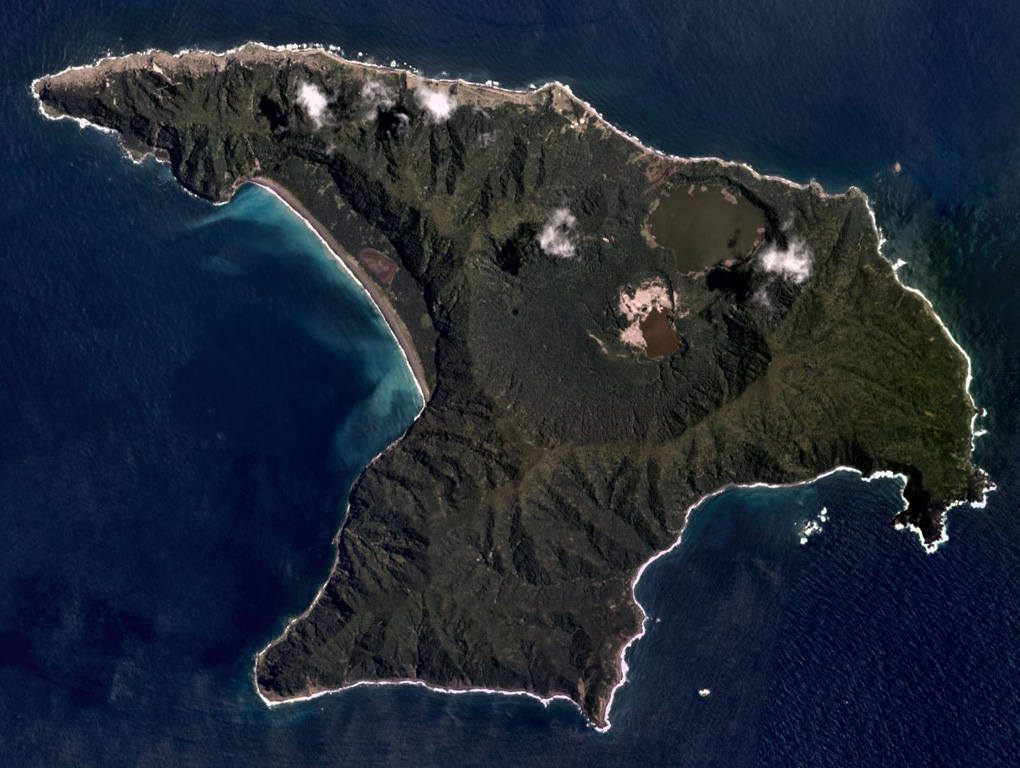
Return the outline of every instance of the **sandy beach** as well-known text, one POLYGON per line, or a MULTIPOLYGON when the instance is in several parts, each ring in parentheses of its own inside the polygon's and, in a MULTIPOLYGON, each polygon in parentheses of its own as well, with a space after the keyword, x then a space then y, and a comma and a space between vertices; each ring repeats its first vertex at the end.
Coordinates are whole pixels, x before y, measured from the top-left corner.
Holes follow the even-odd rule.
POLYGON ((402 352, 416 381, 424 402, 428 402, 430 395, 430 389, 420 357, 406 326, 386 295, 371 278, 359 262, 338 243, 325 226, 316 220, 290 191, 271 179, 263 177, 257 177, 248 181, 272 192, 294 211, 317 234, 334 256, 351 274, 372 300, 388 325, 402 352))

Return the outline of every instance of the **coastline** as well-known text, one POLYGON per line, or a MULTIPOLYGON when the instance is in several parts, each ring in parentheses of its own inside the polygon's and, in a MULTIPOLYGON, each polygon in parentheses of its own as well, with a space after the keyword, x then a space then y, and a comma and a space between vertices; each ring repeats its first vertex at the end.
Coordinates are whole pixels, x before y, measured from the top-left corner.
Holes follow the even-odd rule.
POLYGON ((306 225, 318 238, 328 251, 369 298, 385 322, 411 372, 423 401, 423 406, 428 402, 431 392, 420 357, 406 326, 388 298, 371 279, 362 266, 338 243, 325 226, 316 220, 292 193, 280 184, 266 177, 254 177, 237 186, 234 192, 245 184, 252 184, 266 190, 275 197, 306 225))
MULTIPOLYGON (((628 673, 630 669, 626 659, 629 649, 644 637, 651 618, 636 594, 637 587, 646 570, 657 561, 676 550, 683 543, 683 536, 692 517, 706 502, 730 491, 753 489, 785 489, 807 486, 840 473, 856 475, 865 483, 885 479, 898 480, 900 484, 900 496, 905 509, 907 502, 903 492, 909 479, 905 475, 887 470, 880 470, 866 476, 858 469, 840 465, 805 480, 784 484, 755 483, 745 484, 729 484, 699 498, 684 511, 683 523, 676 538, 670 546, 654 554, 638 568, 630 584, 631 598, 642 614, 638 632, 628 639, 619 652, 619 677, 611 689, 604 713, 605 725, 598 725, 576 700, 565 694, 542 695, 523 689, 498 689, 479 686, 450 687, 431 684, 424 680, 411 678, 380 680, 359 680, 334 688, 325 688, 301 695, 280 699, 271 699, 265 696, 258 685, 257 670, 259 661, 266 651, 283 637, 292 627, 312 610, 327 587, 336 565, 335 559, 328 576, 305 611, 289 620, 281 633, 254 654, 252 680, 256 695, 269 708, 304 702, 362 687, 390 687, 403 685, 420 687, 435 693, 458 695, 471 693, 531 698, 547 708, 551 703, 561 700, 573 705, 593 730, 599 733, 607 733, 612 727, 611 714, 616 695, 629 681, 628 673)), ((926 544, 919 529, 896 525, 897 530, 908 529, 917 533, 926 554, 934 554, 949 537, 944 533, 940 540, 926 544)), ((995 490, 995 485, 986 487, 981 501, 972 502, 973 506, 983 507, 987 502, 987 495, 995 490)), ((342 524, 333 542, 337 542, 344 529, 342 524)))
POLYGON ((758 172, 749 162, 731 160, 714 156, 680 156, 644 144, 640 138, 620 128, 608 120, 589 102, 576 95, 570 85, 554 78, 538 86, 533 84, 519 88, 504 87, 493 81, 479 83, 456 77, 431 77, 406 62, 402 65, 384 64, 347 58, 340 46, 312 43, 293 43, 276 45, 250 40, 220 52, 199 48, 183 48, 174 53, 154 48, 123 54, 101 56, 89 64, 67 66, 61 70, 36 77, 28 86, 44 117, 51 120, 71 119, 82 127, 90 126, 104 132, 118 133, 83 119, 64 115, 56 117, 47 114, 36 87, 41 81, 73 72, 82 72, 134 59, 161 55, 176 59, 192 56, 205 56, 226 61, 227 57, 241 54, 248 48, 260 49, 265 52, 311 55, 323 55, 344 65, 378 71, 404 73, 422 82, 430 84, 459 85, 505 97, 528 98, 546 91, 558 89, 607 128, 644 152, 671 161, 692 163, 711 162, 727 167, 743 169, 759 180, 773 181, 800 190, 813 189, 823 198, 846 196, 855 192, 867 197, 857 186, 849 186, 845 192, 829 193, 814 179, 804 184, 778 175, 758 172))
MULTIPOLYGON (((748 488, 783 488, 807 485, 839 472, 853 472, 867 482, 881 478, 899 478, 905 487, 907 477, 884 470, 868 476, 851 467, 839 466, 804 480, 782 485, 759 483, 725 486, 699 498, 686 510, 676 540, 667 548, 656 553, 639 567, 631 581, 631 599, 642 615, 639 631, 624 643, 619 654, 618 677, 611 690, 604 712, 605 726, 596 725, 576 701, 563 693, 544 697, 526 690, 503 690, 480 687, 452 688, 432 685, 421 679, 371 680, 353 682, 334 689, 322 689, 306 695, 276 700, 267 699, 259 689, 257 675, 252 675, 257 695, 269 707, 308 700, 358 687, 369 686, 414 685, 436 692, 453 694, 480 693, 530 697, 547 706, 556 699, 566 699, 575 705, 596 731, 606 733, 612 726, 610 716, 616 694, 628 680, 627 651, 646 633, 649 617, 636 595, 637 584, 649 566, 679 546, 691 515, 705 502, 729 490, 748 488)), ((336 48, 311 45, 270 46, 260 43, 246 43, 221 53, 183 49, 173 57, 202 53, 224 58, 251 45, 273 51, 295 53, 321 53, 349 65, 393 71, 406 71, 426 82, 460 84, 506 94, 533 94, 558 87, 604 125, 643 151, 671 161, 688 162, 714 162, 726 167, 742 168, 757 178, 779 182, 798 189, 811 189, 821 197, 861 196, 868 210, 878 239, 877 248, 882 259, 883 238, 867 195, 855 185, 840 193, 828 193, 816 182, 801 184, 782 177, 759 173, 747 163, 712 157, 680 157, 646 146, 637 138, 609 122, 592 105, 575 95, 570 87, 554 80, 530 91, 510 89, 451 78, 429 78, 414 70, 350 60, 338 54, 336 48)), ((332 254, 371 298, 390 328, 427 404, 429 391, 417 353, 401 320, 386 297, 378 291, 359 265, 303 207, 286 189, 269 179, 257 177, 243 182, 256 184, 275 195, 312 229, 332 254)), ((971 359, 939 317, 931 302, 920 290, 903 284, 892 264, 895 281, 907 291, 920 297, 954 347, 963 355, 966 374, 965 393, 974 411, 971 423, 971 454, 977 437, 985 433, 976 428, 976 420, 984 414, 975 404, 970 388, 973 379, 971 359)), ((926 552, 932 554, 947 540, 946 521, 949 509, 966 504, 982 506, 995 487, 989 480, 979 501, 958 500, 949 505, 943 515, 941 538, 927 543, 917 526, 903 526, 917 533, 926 552)), ((288 622, 283 632, 255 655, 255 666, 266 651, 316 604, 335 568, 335 562, 326 581, 306 611, 288 622)), ((63 71, 86 69, 101 62, 129 58, 122 56, 104 58, 92 65, 68 68, 63 71)), ((81 119, 68 117, 83 127, 89 125, 105 132, 114 132, 81 119)), ((32 94, 39 100, 35 86, 41 77, 32 83, 32 94)), ((47 119, 59 119, 45 113, 40 99, 40 110, 47 119)), ((343 534, 342 524, 333 543, 343 534)))
MULTIPOLYGON (((632 599, 643 615, 640 631, 625 644, 620 653, 621 678, 612 689, 606 711, 606 725, 595 729, 600 732, 608 731, 611 726, 610 714, 617 691, 626 684, 629 667, 626 660, 627 651, 645 635, 650 617, 636 594, 637 585, 647 569, 658 560, 674 551, 682 543, 683 535, 692 516, 702 504, 731 490, 756 489, 781 489, 807 486, 839 473, 856 474, 865 484, 882 479, 900 480, 900 496, 905 510, 908 502, 904 493, 908 479, 906 475, 888 470, 879 470, 866 476, 858 468, 840 465, 806 480, 783 484, 756 483, 727 485, 701 497, 685 511, 683 524, 675 541, 667 548, 655 554, 639 567, 631 583, 632 599)), ((942 536, 934 542, 926 542, 920 528, 913 526, 894 525, 896 530, 911 530, 918 535, 921 546, 928 555, 935 554, 941 545, 949 540, 946 531, 946 522, 949 510, 957 506, 968 504, 977 507, 985 507, 988 494, 996 490, 996 486, 990 483, 982 492, 982 498, 976 502, 957 501, 943 512, 942 536)))

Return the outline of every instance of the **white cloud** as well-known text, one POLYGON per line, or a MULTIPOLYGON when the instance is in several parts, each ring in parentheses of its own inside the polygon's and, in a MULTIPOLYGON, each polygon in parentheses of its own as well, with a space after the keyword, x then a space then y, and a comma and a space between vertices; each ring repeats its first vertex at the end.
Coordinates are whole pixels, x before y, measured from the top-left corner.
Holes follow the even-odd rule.
POLYGON ((420 106, 425 110, 432 121, 438 123, 443 122, 450 118, 457 105, 456 101, 448 91, 434 91, 422 85, 416 92, 416 98, 420 106))
POLYGON ((751 301, 767 310, 772 309, 772 303, 767 290, 772 281, 769 281, 764 287, 760 288, 753 293, 751 297, 751 301))
POLYGON ((297 102, 304 110, 313 121, 317 127, 321 127, 324 121, 328 99, 321 89, 313 84, 302 82, 298 88, 297 102))
POLYGON ((373 117, 375 112, 390 109, 395 106, 396 100, 393 90, 388 87, 380 81, 372 80, 366 80, 361 91, 361 97, 365 106, 369 111, 369 117, 373 117))
POLYGON ((781 248, 773 242, 763 249, 759 256, 762 267, 767 271, 775 273, 787 278, 798 284, 806 281, 810 275, 811 261, 811 253, 804 240, 790 239, 786 247, 781 248))
POLYGON ((397 136, 402 136, 406 131, 410 123, 410 117, 406 114, 402 112, 399 112, 394 115, 398 122, 397 123, 392 130, 394 131, 397 136))
POLYGON ((538 234, 539 245, 545 253, 563 258, 569 258, 575 255, 575 245, 571 237, 576 224, 576 217, 566 208, 558 208, 553 211, 538 234))

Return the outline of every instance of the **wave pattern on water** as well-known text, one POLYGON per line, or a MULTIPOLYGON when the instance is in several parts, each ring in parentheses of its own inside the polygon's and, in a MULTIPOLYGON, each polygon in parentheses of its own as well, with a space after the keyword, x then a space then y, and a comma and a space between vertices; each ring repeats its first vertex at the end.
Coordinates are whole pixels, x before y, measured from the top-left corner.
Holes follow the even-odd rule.
POLYGON ((813 2, 755 3, 550 4, 536 0, 498 7, 474 2, 337 4, 327 13, 312 2, 232 5, 144 0, 126 8, 109 2, 6 7, 0 171, 8 191, 0 265, 0 560, 0 687, 0 763, 14 765, 450 765, 1009 765, 1019 762, 1016 702, 1020 596, 1016 484, 1020 369, 1016 225, 1020 63, 1008 55, 1020 12, 1007 3, 862 3, 833 6, 823 22, 813 2), (427 73, 514 85, 562 79, 624 129, 676 154, 724 156, 804 182, 815 176, 833 191, 855 183, 866 189, 905 281, 928 294, 973 360, 975 399, 989 410, 978 456, 1001 486, 986 508, 954 512, 952 539, 931 558, 885 524, 900 496, 895 482, 864 483, 841 475, 796 490, 736 490, 705 503, 685 533, 685 543, 649 569, 636 590, 649 615, 648 634, 629 652, 630 682, 617 696, 612 732, 593 734, 571 705, 476 695, 442 697, 420 689, 363 689, 270 713, 251 691, 250 656, 309 602, 328 570, 349 484, 360 467, 410 423, 419 403, 384 327, 304 228, 252 188, 221 209, 184 195, 162 165, 131 166, 109 138, 40 120, 26 86, 34 77, 104 55, 154 47, 224 49, 249 40, 315 40, 382 63, 409 61, 427 73), (826 507, 825 533, 800 546, 799 532, 826 507))

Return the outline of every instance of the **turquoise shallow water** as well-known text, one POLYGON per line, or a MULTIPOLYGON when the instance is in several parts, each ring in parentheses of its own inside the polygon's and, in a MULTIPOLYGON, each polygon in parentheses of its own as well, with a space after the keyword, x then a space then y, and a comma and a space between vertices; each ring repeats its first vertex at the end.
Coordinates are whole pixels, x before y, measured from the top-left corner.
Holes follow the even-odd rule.
MULTIPOLYGON (((380 314, 375 310, 365 292, 336 261, 319 239, 299 217, 269 191, 254 185, 248 185, 240 190, 228 205, 220 207, 199 222, 201 227, 222 225, 247 228, 246 241, 268 236, 270 243, 266 248, 277 258, 293 260, 303 267, 309 262, 310 279, 323 281, 342 289, 342 319, 335 318, 335 305, 323 304, 313 316, 304 318, 301 324, 302 331, 319 343, 355 360, 359 376, 373 383, 370 393, 335 426, 332 453, 337 459, 357 468, 386 445, 380 442, 394 431, 387 426, 394 423, 401 432, 409 414, 414 414, 422 406, 421 397, 413 378, 380 314)), ((237 270, 236 265, 223 262, 224 269, 237 270)))
POLYGON ((263 765, 1011 765, 1017 762, 1020 524, 1016 519, 1018 373, 1017 188, 1020 62, 1011 52, 1020 17, 1009 4, 922 2, 761 4, 730 0, 720 4, 375 3, 371 4, 53 3, 0 9, 10 41, 0 53, 4 104, 0 164, 5 200, 0 260, 0 663, 0 765, 263 765), (307 604, 327 574, 349 482, 367 460, 404 430, 419 407, 412 381, 377 315, 302 224, 264 192, 250 187, 219 209, 184 194, 161 165, 126 163, 110 137, 39 119, 26 88, 32 77, 112 51, 191 46, 222 48, 252 39, 318 41, 459 75, 520 85, 557 76, 627 129, 672 152, 729 156, 803 181, 815 175, 832 189, 856 182, 872 195, 891 259, 905 258, 904 279, 923 288, 974 359, 976 398, 989 412, 978 455, 1000 487, 986 508, 953 514, 948 545, 926 557, 913 537, 886 527, 900 497, 894 480, 866 484, 844 474, 796 490, 727 492, 699 510, 680 547, 649 569, 637 592, 654 620, 631 654, 632 683, 620 691, 609 734, 594 734, 571 706, 481 695, 449 697, 414 688, 362 689, 271 712, 253 695, 251 655, 307 604), (826 507, 823 532, 799 544, 800 528, 826 507))

